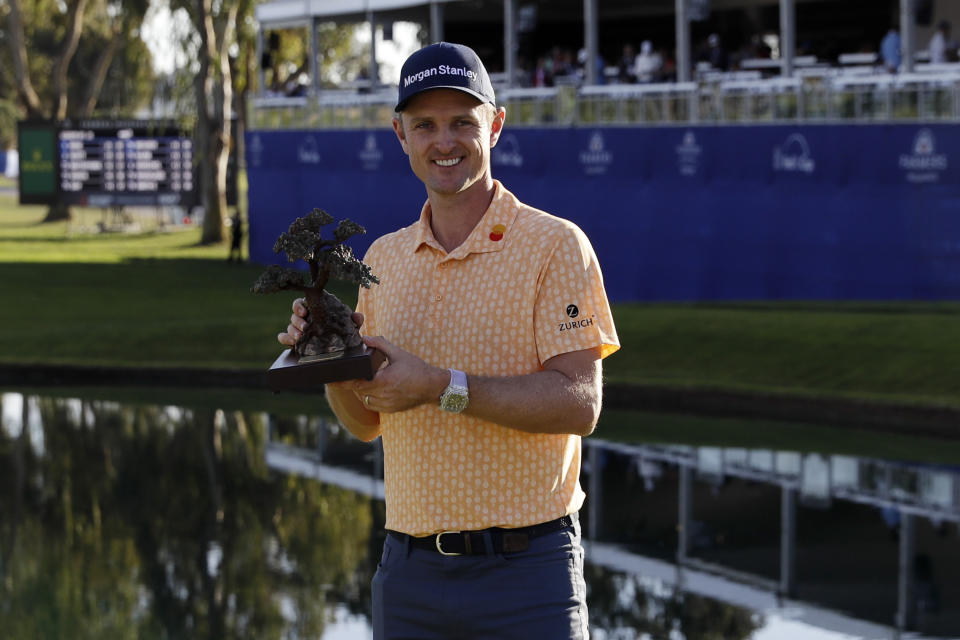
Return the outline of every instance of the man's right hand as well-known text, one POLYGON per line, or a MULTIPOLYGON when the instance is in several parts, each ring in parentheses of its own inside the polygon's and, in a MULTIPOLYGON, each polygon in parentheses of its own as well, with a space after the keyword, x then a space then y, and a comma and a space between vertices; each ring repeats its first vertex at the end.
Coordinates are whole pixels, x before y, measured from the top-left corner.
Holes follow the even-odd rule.
POLYGON ((288 346, 293 346, 302 335, 308 323, 307 319, 308 311, 303 298, 298 298, 293 301, 292 308, 293 312, 290 318, 290 322, 285 332, 279 333, 277 337, 279 343, 288 346))

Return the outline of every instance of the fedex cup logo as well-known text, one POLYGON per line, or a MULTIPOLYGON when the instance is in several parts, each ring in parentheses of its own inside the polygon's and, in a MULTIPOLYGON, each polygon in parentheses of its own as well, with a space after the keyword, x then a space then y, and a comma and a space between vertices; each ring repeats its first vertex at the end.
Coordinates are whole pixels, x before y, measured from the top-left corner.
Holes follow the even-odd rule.
POLYGON ((813 158, 808 144, 804 136, 800 134, 794 134, 789 136, 783 144, 773 149, 773 171, 796 173, 813 174, 816 164, 813 158))
POLYGON ((309 135, 298 144, 297 155, 299 162, 303 164, 320 164, 321 157, 316 140, 313 135, 309 135))

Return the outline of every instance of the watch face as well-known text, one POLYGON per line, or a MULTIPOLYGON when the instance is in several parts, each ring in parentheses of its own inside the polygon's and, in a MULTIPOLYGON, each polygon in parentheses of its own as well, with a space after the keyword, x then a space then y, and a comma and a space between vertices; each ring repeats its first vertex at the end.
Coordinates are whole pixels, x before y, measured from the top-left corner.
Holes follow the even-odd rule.
POLYGON ((468 401, 468 397, 466 394, 450 392, 443 395, 440 405, 443 410, 455 413, 461 412, 466 408, 468 401))

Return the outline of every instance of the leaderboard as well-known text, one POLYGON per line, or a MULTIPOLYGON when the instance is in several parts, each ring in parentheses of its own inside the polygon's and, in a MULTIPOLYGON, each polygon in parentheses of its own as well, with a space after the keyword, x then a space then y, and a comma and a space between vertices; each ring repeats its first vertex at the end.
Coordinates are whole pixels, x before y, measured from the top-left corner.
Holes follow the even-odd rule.
POLYGON ((191 136, 171 122, 131 120, 88 120, 62 122, 57 129, 59 192, 63 203, 101 207, 136 205, 191 205, 194 201, 194 150, 191 136))

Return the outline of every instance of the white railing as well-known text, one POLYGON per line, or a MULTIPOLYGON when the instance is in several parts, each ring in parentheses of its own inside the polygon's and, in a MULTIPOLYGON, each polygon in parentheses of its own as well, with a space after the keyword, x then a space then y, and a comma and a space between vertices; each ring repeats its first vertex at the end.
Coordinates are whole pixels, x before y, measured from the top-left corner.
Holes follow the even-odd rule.
MULTIPOLYGON (((960 65, 927 65, 910 74, 879 73, 876 67, 809 68, 791 78, 759 78, 756 71, 701 75, 699 82, 500 89, 498 101, 507 108, 510 126, 594 126, 598 125, 639 126, 702 124, 870 122, 901 121, 960 121, 960 65)), ((394 89, 366 93, 351 91, 326 91, 315 97, 255 97, 249 104, 253 128, 268 129, 297 128, 376 128, 389 126, 396 98, 394 89)))

